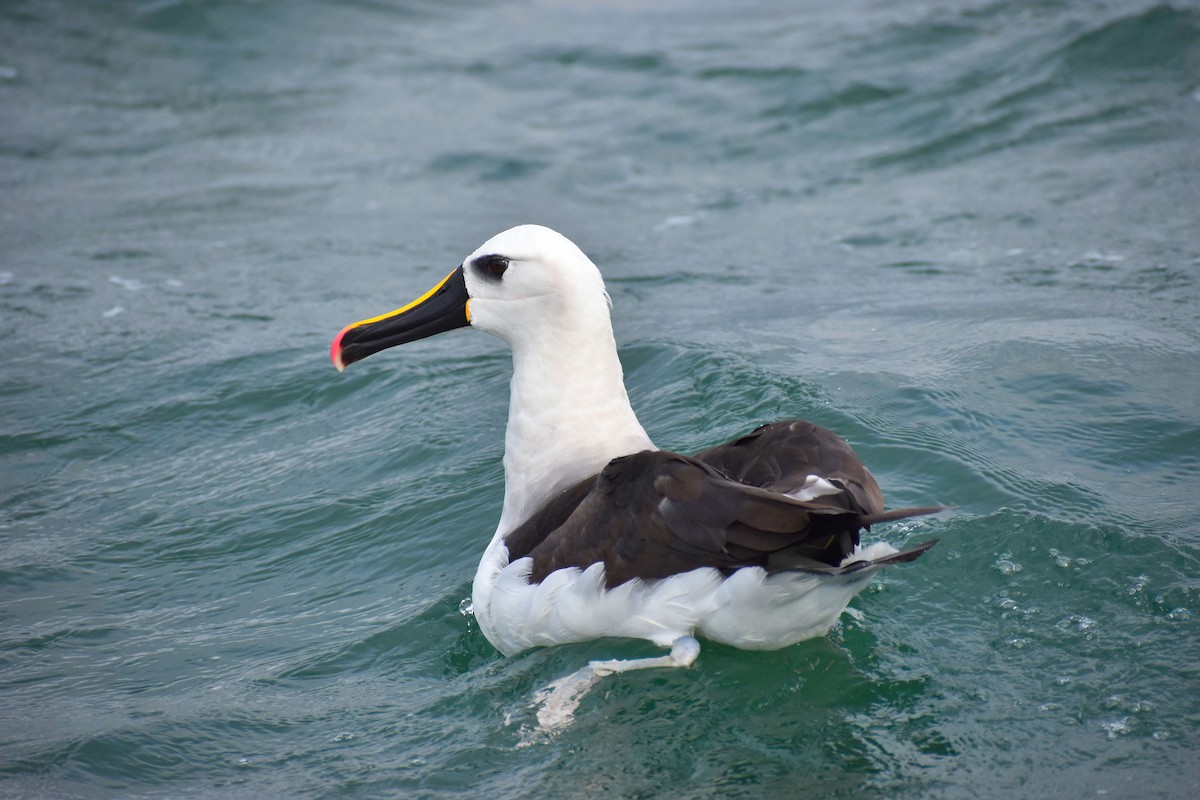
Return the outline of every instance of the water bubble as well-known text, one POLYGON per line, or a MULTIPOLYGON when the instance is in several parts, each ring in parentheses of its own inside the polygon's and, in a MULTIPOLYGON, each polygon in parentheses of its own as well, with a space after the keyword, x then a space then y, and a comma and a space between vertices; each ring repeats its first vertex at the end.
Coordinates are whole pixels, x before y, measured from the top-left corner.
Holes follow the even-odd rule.
POLYGON ((1021 571, 1023 566, 1009 559, 1009 557, 1005 556, 997 560, 993 566, 998 571, 1004 575, 1011 575, 1021 571))
POLYGON ((1192 614, 1189 609, 1181 607, 1171 610, 1167 615, 1167 619, 1178 621, 1187 620, 1191 618, 1192 614))
POLYGON ((1061 675, 1055 679, 1055 683, 1060 686, 1062 686, 1070 684, 1072 679, 1069 676, 1061 675))
POLYGON ((1129 717, 1124 717, 1117 720, 1108 721, 1101 723, 1101 727, 1106 733, 1108 739, 1113 740, 1119 737, 1130 733, 1132 728, 1129 717))
POLYGON ((1063 631, 1072 630, 1087 632, 1098 626, 1098 621, 1082 615, 1072 615, 1056 623, 1058 628, 1063 631))
POLYGON ((470 598, 465 598, 460 603, 458 610, 461 615, 466 616, 473 616, 474 613, 472 599, 470 598))
POLYGON ((1058 556, 1055 560, 1056 566, 1062 568, 1066 568, 1070 567, 1072 563, 1070 558, 1063 556, 1058 556))
POLYGON ((1127 594, 1131 595, 1135 595, 1143 592, 1149 581, 1148 575, 1138 575, 1133 580, 1133 582, 1127 590, 1127 594))
POLYGON ((236 762, 237 766, 242 767, 248 767, 252 765, 251 759, 245 757, 241 757, 236 762))
POLYGON ((340 732, 333 737, 330 741, 334 743, 337 743, 354 740, 354 734, 347 732, 340 732))
POLYGON ((1038 710, 1044 712, 1055 711, 1060 707, 1058 703, 1050 702, 1039 705, 1038 710))

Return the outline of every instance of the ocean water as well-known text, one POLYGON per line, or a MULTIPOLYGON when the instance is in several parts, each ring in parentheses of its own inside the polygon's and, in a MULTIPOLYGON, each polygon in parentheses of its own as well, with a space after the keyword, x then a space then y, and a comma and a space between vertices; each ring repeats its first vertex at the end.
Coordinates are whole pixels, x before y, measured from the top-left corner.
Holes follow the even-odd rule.
POLYGON ((0 3, 0 796, 18 798, 184 797, 645 798, 1194 798, 1200 788, 1200 3, 1144 0, 930 1, 571 2, 29 0, 0 3), (939 536, 941 544, 915 564, 885 571, 828 636, 769 654, 705 644, 694 668, 611 677, 585 700, 569 730, 526 746, 533 692, 591 659, 654 654, 644 642, 602 641, 500 657, 463 610, 476 562, 498 519, 509 357, 498 341, 465 330, 375 356, 338 376, 326 353, 339 327, 415 298, 491 234, 524 221, 552 225, 580 244, 606 274, 631 401, 659 446, 692 452, 773 419, 800 416, 841 431, 873 468, 892 506, 945 503, 955 511, 872 531, 895 544, 939 536))

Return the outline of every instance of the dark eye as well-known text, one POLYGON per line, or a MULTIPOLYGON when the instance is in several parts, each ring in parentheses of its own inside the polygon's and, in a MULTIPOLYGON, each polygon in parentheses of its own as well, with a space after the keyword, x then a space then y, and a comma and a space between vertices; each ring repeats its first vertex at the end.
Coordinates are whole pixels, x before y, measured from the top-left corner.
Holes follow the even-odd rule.
POLYGON ((501 278, 509 267, 509 260, 501 256, 495 255, 487 255, 476 260, 476 265, 483 271, 489 275, 496 278, 501 278))

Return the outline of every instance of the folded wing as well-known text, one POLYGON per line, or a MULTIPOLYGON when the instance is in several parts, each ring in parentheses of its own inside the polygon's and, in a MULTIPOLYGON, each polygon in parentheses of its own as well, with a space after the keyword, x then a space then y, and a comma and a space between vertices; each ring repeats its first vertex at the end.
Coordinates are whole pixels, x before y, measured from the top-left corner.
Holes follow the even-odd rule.
POLYGON ((916 558, 933 542, 871 562, 842 563, 858 544, 860 530, 874 523, 938 511, 930 508, 882 512, 882 495, 876 482, 845 442, 830 432, 805 422, 789 421, 760 427, 749 435, 691 457, 663 451, 644 451, 613 460, 598 474, 565 491, 506 538, 510 560, 532 556, 531 582, 539 582, 558 569, 603 563, 609 589, 636 578, 652 580, 707 566, 729 573, 741 567, 759 566, 769 571, 796 570, 835 574, 916 558))

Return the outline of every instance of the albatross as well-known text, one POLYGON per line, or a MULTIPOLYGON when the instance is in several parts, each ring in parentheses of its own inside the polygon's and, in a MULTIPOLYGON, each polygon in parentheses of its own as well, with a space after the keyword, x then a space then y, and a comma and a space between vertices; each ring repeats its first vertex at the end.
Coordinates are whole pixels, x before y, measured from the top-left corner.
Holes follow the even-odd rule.
POLYGON ((513 369, 503 462, 505 494, 498 524, 479 564, 472 587, 472 611, 484 636, 506 657, 530 648, 612 637, 648 640, 671 651, 663 657, 593 662, 552 684, 538 696, 538 720, 545 729, 569 723, 584 694, 601 676, 636 669, 690 666, 700 653, 699 637, 745 649, 774 650, 827 633, 851 600, 883 566, 914 560, 937 542, 933 539, 901 551, 885 542, 860 543, 860 532, 875 524, 936 512, 940 506, 886 511, 879 484, 846 442, 830 430, 796 419, 764 424, 735 439, 689 456, 656 448, 636 416, 627 395, 611 322, 611 301, 598 268, 572 241, 547 227, 523 224, 492 237, 424 295, 396 310, 347 325, 333 339, 330 357, 338 370, 385 349, 467 326, 495 335, 512 347, 513 369))

